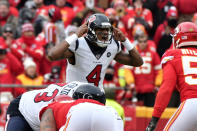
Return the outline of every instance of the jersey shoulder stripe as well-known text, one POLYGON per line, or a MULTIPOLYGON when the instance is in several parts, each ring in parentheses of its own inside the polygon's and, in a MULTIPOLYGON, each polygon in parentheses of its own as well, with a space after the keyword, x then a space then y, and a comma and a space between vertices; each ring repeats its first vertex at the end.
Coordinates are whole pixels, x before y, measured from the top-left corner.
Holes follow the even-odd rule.
POLYGON ((177 56, 179 56, 181 52, 180 49, 172 49, 168 50, 163 54, 161 62, 161 65, 165 64, 170 61, 174 60, 177 56))

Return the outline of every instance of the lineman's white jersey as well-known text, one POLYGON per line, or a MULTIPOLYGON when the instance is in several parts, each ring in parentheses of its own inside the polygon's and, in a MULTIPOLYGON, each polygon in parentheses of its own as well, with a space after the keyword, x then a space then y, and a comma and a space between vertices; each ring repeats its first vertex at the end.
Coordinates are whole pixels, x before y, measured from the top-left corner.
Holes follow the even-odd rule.
POLYGON ((115 42, 113 38, 111 44, 108 45, 106 50, 99 59, 99 56, 95 56, 90 48, 87 43, 84 37, 80 37, 79 39, 78 37, 78 44, 72 44, 69 48, 75 55, 75 64, 73 65, 68 62, 66 76, 66 82, 68 82, 76 80, 78 81, 91 83, 95 85, 95 86, 99 86, 102 90, 104 77, 106 70, 106 69, 109 65, 116 55, 118 53, 122 50, 121 49, 120 43, 115 42))
POLYGON ((19 106, 19 110, 29 124, 33 130, 38 131, 39 131, 40 122, 39 117, 39 113, 42 108, 53 102, 54 97, 60 95, 67 95, 71 97, 76 89, 80 86, 78 85, 86 84, 84 83, 75 81, 67 84, 52 84, 47 87, 48 88, 43 89, 30 91, 23 94, 20 100, 19 106))
POLYGON ((70 131, 124 131, 124 126, 123 121, 114 108, 113 108, 109 106, 102 106, 97 104, 85 102, 72 106, 70 109, 66 117, 67 117, 67 121, 68 119, 70 120, 66 122, 66 126, 61 127, 59 131, 65 131, 63 130, 70 131))

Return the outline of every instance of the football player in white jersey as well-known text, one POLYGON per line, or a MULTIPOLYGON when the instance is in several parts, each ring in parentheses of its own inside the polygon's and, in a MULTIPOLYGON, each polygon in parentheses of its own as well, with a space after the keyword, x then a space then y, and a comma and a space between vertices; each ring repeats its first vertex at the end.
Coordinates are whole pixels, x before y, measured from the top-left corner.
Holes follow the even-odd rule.
MULTIPOLYGON (((75 99, 79 99, 74 96, 73 95, 77 89, 80 90, 80 88, 85 87, 83 86, 87 87, 87 90, 84 90, 84 94, 87 92, 93 96, 89 99, 94 99, 101 102, 101 103, 105 104, 105 96, 103 92, 97 87, 91 85, 87 83, 84 83, 75 81, 67 84, 63 83, 57 84, 52 84, 47 87, 47 88, 43 89, 30 91, 25 93, 19 97, 18 97, 11 102, 8 108, 7 113, 6 131, 29 131, 33 130, 35 131, 39 131, 40 122, 39 117, 39 113, 42 108, 53 102, 53 101, 56 96, 67 95, 74 98, 75 99), (96 92, 96 95, 92 94, 96 92), (88 88, 91 87, 91 90, 88 88)), ((80 96, 83 97, 85 96, 80 96)))
POLYGON ((66 82, 77 80, 78 81, 91 83, 96 86, 98 86, 102 89, 103 85, 103 81, 106 69, 109 65, 113 59, 122 64, 134 66, 140 66, 144 63, 140 55, 137 51, 134 46, 125 36, 120 30, 112 26, 107 16, 97 13, 99 14, 94 14, 90 16, 84 24, 78 28, 77 32, 72 35, 68 37, 61 43, 55 45, 49 52, 48 56, 50 60, 56 60, 66 58, 68 61, 66 76, 66 82), (128 51, 128 53, 124 53, 121 49, 121 42, 128 51))

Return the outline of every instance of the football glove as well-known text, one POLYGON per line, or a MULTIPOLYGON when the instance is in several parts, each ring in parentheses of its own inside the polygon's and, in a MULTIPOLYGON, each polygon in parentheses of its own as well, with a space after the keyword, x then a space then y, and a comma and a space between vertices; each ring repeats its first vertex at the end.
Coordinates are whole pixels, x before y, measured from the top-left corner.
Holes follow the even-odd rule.
POLYGON ((155 131, 156 126, 159 119, 158 117, 152 117, 152 118, 149 124, 146 129, 146 131, 155 131))

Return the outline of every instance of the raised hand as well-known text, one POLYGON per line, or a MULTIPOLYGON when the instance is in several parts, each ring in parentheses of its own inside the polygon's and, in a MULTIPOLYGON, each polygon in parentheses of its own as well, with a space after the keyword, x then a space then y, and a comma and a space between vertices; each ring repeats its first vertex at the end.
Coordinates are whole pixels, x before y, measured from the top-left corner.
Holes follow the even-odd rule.
POLYGON ((88 29, 87 22, 85 22, 85 23, 81 25, 78 29, 76 33, 78 37, 80 37, 84 35, 86 32, 87 34, 88 29))
POLYGON ((126 39, 125 35, 117 28, 113 27, 114 39, 121 42, 124 42, 126 39))

